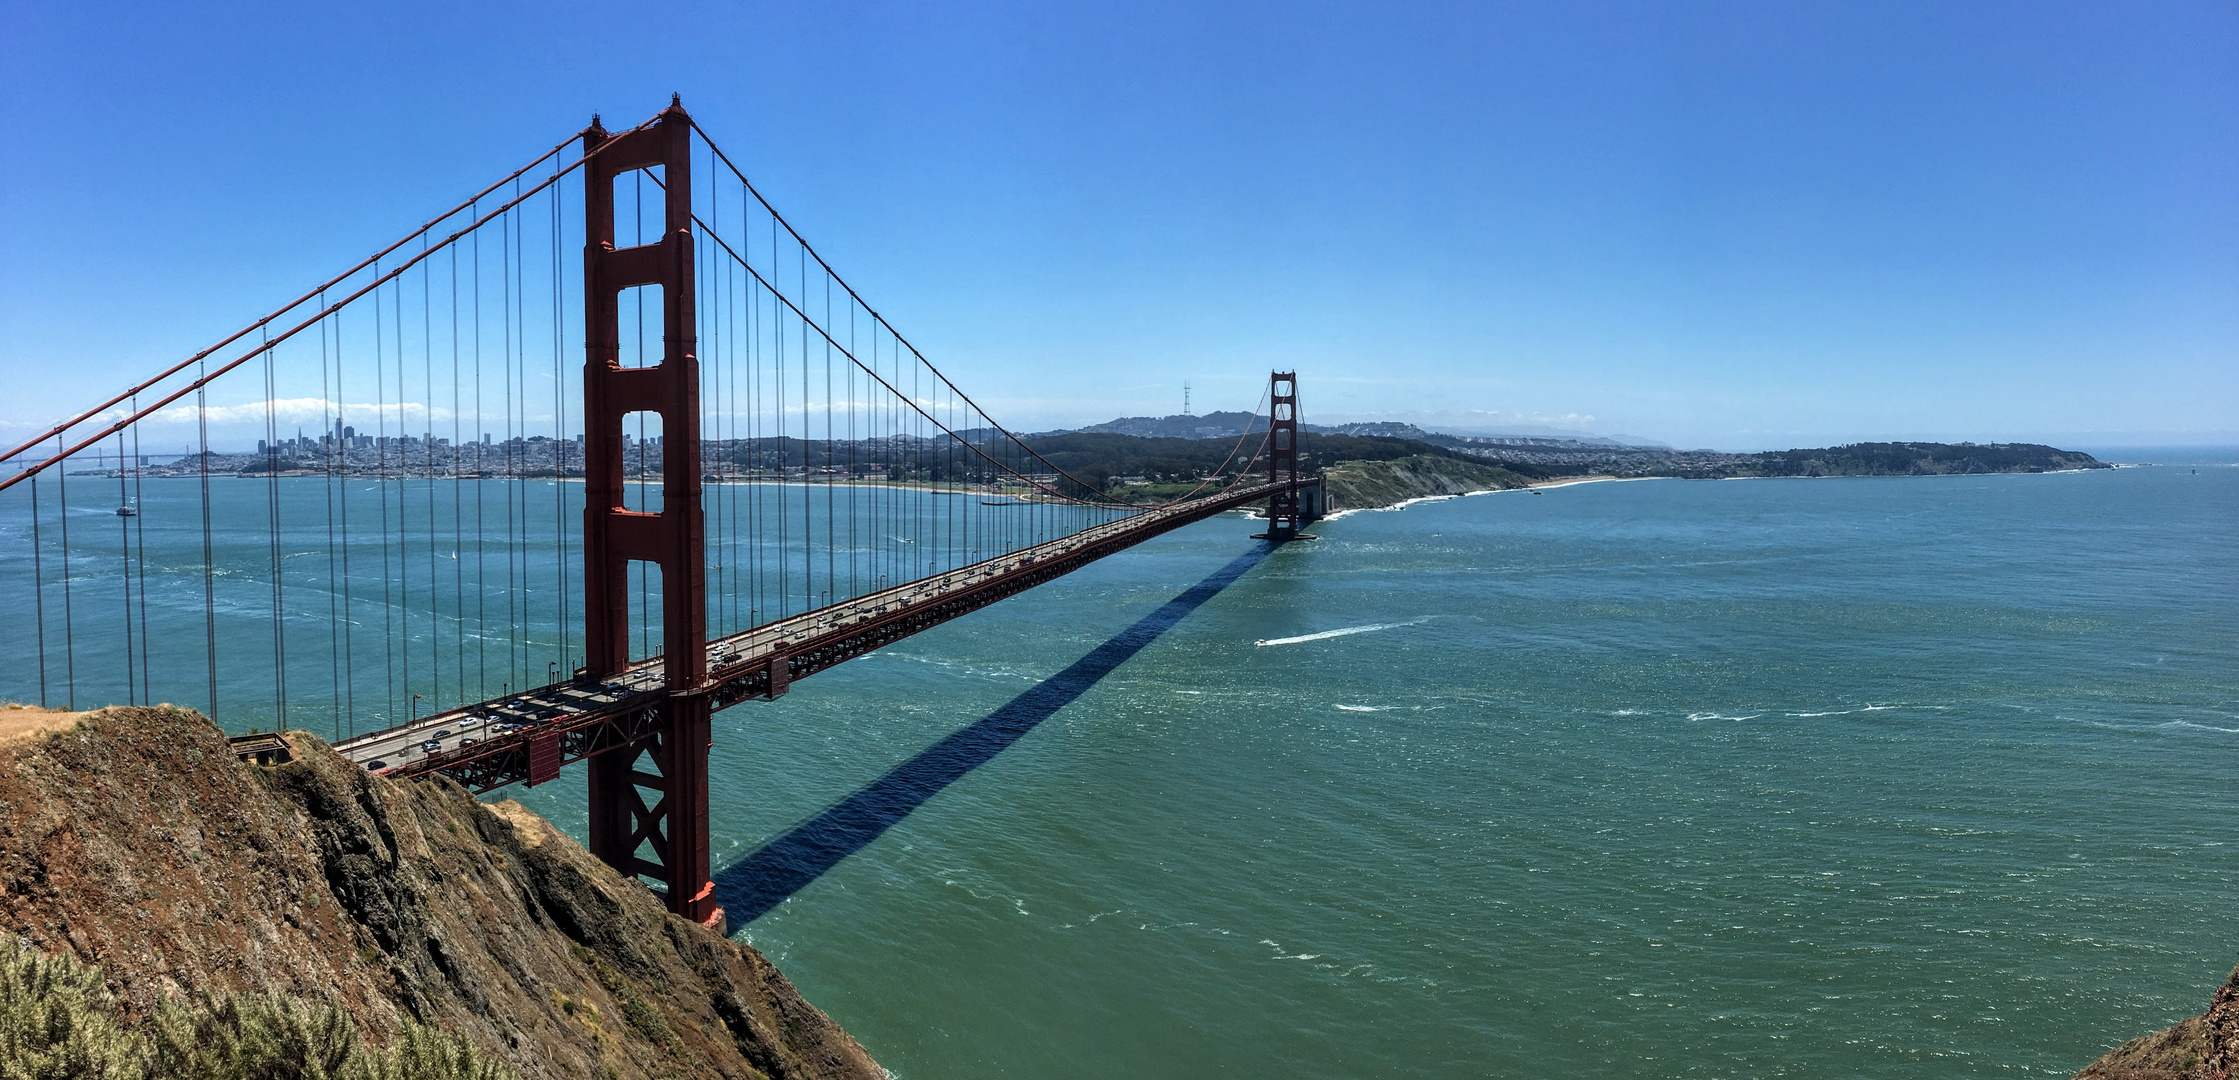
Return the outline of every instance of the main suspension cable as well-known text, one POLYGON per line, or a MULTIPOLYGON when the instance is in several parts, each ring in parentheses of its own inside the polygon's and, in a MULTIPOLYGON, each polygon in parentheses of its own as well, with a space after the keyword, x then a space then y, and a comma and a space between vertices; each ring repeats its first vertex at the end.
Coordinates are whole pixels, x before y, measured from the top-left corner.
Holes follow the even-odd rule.
MULTIPOLYGON (((425 244, 425 230, 413 235, 423 238, 423 251, 347 296, 264 342, 260 346, 209 372, 144 408, 138 409, 109 426, 50 458, 14 475, 0 479, 0 491, 91 446, 124 427, 133 424, 253 359, 263 351, 281 344, 334 312, 396 278, 437 251, 455 242, 526 199, 557 183, 562 178, 620 140, 618 136, 602 143, 526 192, 448 236, 431 248, 425 244)), ((72 423, 54 429, 50 434, 62 444, 63 434, 76 425, 72 423)), ((621 134, 625 135, 648 128, 659 119, 658 115, 621 134)), ((7 460, 31 448, 32 443, 18 448, 1 460, 7 460)), ((408 237, 384 251, 394 251, 413 237, 408 237)), ((227 340, 232 341, 259 327, 253 326, 227 340)), ((369 260, 360 266, 376 265, 376 260, 369 260)), ((293 307, 274 314, 283 314, 293 307)))
POLYGON ((482 198, 558 154, 591 129, 587 127, 571 135, 531 162, 386 247, 278 309, 238 330, 205 349, 0 456, 0 461, 14 458, 49 438, 58 436, 128 399, 134 397, 246 336, 263 328, 282 315, 316 298, 322 298, 325 292, 475 204, 482 198))

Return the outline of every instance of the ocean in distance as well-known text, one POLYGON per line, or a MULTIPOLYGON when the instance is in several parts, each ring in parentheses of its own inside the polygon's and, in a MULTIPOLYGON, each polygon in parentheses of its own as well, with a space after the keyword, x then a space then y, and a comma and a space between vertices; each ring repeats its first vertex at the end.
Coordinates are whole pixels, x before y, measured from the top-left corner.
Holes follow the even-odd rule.
MULTIPOLYGON (((2239 467, 2163 467, 2065 474, 1889 479, 1622 482, 1446 500, 1322 522, 1318 539, 1267 554, 1033 729, 740 929, 903 1080, 997 1077, 2065 1076, 2111 1045, 2194 1013, 2239 955, 2239 842, 2229 812, 2239 755, 2239 467)), ((1252 521, 1230 516, 1190 528, 716 718, 713 816, 717 865, 736 863, 1050 678, 1257 548, 1252 521)), ((581 788, 564 782, 514 794, 581 835, 581 788)))

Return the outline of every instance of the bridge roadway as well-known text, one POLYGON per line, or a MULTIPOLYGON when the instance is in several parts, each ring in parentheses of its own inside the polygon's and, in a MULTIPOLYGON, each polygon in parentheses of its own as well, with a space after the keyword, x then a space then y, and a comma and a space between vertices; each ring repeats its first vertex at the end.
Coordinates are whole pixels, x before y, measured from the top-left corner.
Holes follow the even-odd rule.
MULTIPOLYGON (((711 641, 702 693, 712 695, 714 708, 782 694, 791 682, 1041 584, 1164 532, 1270 497, 1282 484, 1256 484, 1136 515, 982 562, 865 595, 711 641)), ((661 731, 661 709, 669 697, 661 658, 656 655, 605 679, 578 678, 439 713, 345 741, 335 748, 368 770, 392 776, 446 775, 475 791, 485 791, 516 782, 539 783, 556 777, 561 765, 632 744, 661 731)))

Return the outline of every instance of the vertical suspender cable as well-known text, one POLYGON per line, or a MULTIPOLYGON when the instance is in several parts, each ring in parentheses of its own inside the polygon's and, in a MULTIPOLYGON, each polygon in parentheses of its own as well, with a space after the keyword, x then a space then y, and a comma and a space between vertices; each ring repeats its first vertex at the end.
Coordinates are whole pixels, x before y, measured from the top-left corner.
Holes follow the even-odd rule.
POLYGON ((520 590, 522 583, 519 572, 522 566, 522 546, 519 541, 516 492, 519 484, 519 466, 515 427, 514 378, 515 352, 509 345, 504 355, 503 372, 506 444, 504 456, 505 476, 502 489, 506 500, 507 617, 508 623, 506 670, 508 675, 507 686, 519 685, 522 616, 520 590))
MULTIPOLYGON (((196 393, 196 408, 199 448, 198 460, 199 464, 205 616, 205 637, 208 690, 208 718, 218 723, 217 658, 215 643, 214 570, 209 465, 208 415, 205 389, 198 387, 196 393)), ((206 377, 207 364, 205 360, 198 366, 198 375, 206 377)))
MULTIPOLYGON (((814 610, 816 592, 813 565, 813 489, 809 481, 809 441, 811 437, 811 412, 809 338, 805 319, 800 341, 802 421, 802 476, 801 495, 803 502, 803 612, 814 610)), ((801 258, 798 281, 799 295, 806 298, 805 251, 801 258)))
MULTIPOLYGON (((836 457, 834 450, 834 417, 831 343, 827 340, 823 349, 826 416, 825 448, 827 564, 825 603, 837 602, 841 597, 836 578, 836 492, 833 486, 836 457)), ((826 326, 832 325, 830 279, 825 278, 826 326)))
POLYGON ((397 568, 396 572, 397 596, 399 676, 399 700, 407 704, 408 720, 415 717, 417 712, 411 692, 411 614, 409 571, 410 436, 406 427, 409 401, 406 381, 408 364, 405 349, 405 277, 400 275, 394 282, 393 339, 395 344, 397 415, 397 568))
MULTIPOLYGON (((780 545, 777 553, 781 579, 776 601, 779 618, 793 614, 794 582, 791 546, 792 532, 792 492, 787 485, 793 476, 791 454, 800 445, 791 437, 789 423, 785 416, 792 396, 790 342, 796 330, 788 314, 778 309, 779 295, 774 286, 769 289, 776 332, 775 347, 770 358, 774 395, 771 402, 773 430, 777 432, 781 469, 781 482, 775 496, 780 525, 780 545)), ((777 255, 773 250, 773 273, 777 255)))
MULTIPOLYGON (((720 283, 707 257, 712 246, 694 242, 695 331, 698 359, 700 444, 697 449, 702 477, 704 561, 709 574, 709 587, 703 592, 701 617, 710 635, 721 637, 723 624, 721 610, 723 564, 721 543, 723 535, 721 472, 719 466, 709 460, 711 450, 719 454, 722 430, 717 405, 720 400, 721 310, 713 292, 720 283), (710 499, 714 504, 714 513, 703 511, 710 499)), ((687 221, 688 232, 694 223, 687 221)))
MULTIPOLYGON (((565 402, 567 386, 561 352, 555 348, 552 357, 554 438, 555 442, 554 477, 550 485, 554 498, 554 571, 555 575, 554 608, 563 636, 566 624, 568 567, 564 556, 567 522, 566 510, 568 486, 565 481, 565 468, 567 439, 565 402)), ((522 275, 516 292, 521 297, 522 341, 526 352, 526 265, 520 231, 517 226, 514 235, 516 272, 522 275)), ((550 669, 563 679, 573 674, 562 649, 550 669)))
POLYGON ((522 622, 516 637, 517 655, 514 685, 526 690, 531 669, 531 655, 534 645, 532 627, 535 621, 533 592, 535 575, 528 541, 536 525, 530 506, 532 491, 530 480, 532 463, 529 457, 530 437, 529 413, 531 401, 528 391, 527 374, 529 362, 525 348, 517 349, 516 364, 510 371, 519 443, 514 455, 515 477, 512 491, 517 504, 518 535, 515 541, 523 591, 521 600, 522 622))
POLYGON ((375 352, 377 492, 380 502, 382 554, 381 563, 385 697, 383 720, 386 725, 395 725, 394 708, 396 703, 395 616, 389 560, 391 533, 389 511, 389 452, 391 444, 387 431, 386 382, 385 359, 387 327, 382 291, 374 291, 375 308, 375 352))
MULTIPOLYGON (((69 462, 63 461, 58 471, 58 499, 60 506, 61 550, 64 599, 64 618, 66 673, 66 704, 69 709, 75 710, 74 632, 68 525, 67 480, 69 462)), ((58 452, 63 446, 62 436, 57 435, 58 452)))
POLYGON ((30 481, 32 513, 33 585, 35 600, 35 613, 40 694, 40 704, 42 708, 48 707, 48 692, 44 606, 44 579, 39 507, 38 478, 35 474, 30 481))
MULTIPOLYGON (((153 705, 150 665, 150 637, 148 623, 148 594, 146 576, 145 514, 142 510, 144 459, 141 453, 140 426, 136 423, 133 427, 133 504, 137 512, 132 518, 138 582, 141 654, 141 700, 153 705)), ((137 412, 137 394, 132 397, 133 412, 137 412)))
MULTIPOLYGON (((472 696, 486 699, 487 652, 487 591, 484 526, 485 444, 487 425, 483 415, 482 364, 482 319, 479 296, 481 281, 479 254, 479 230, 474 237, 472 262, 474 277, 473 304, 473 379, 476 421, 473 444, 475 452, 476 598, 476 685, 472 696)), ((510 316, 507 321, 510 332, 510 316)))
MULTIPOLYGON (((570 491, 588 489, 580 486, 573 488, 566 484, 568 453, 572 440, 563 437, 560 453, 560 480, 555 510, 559 543, 557 574, 561 580, 559 590, 561 671, 573 673, 571 597, 565 583, 570 567, 568 496, 570 491)), ((551 223, 549 228, 552 346, 555 369, 555 384, 561 415, 565 417, 566 385, 562 334, 563 288, 560 258, 562 243, 562 185, 554 184, 550 193, 551 223)), ((509 267, 520 265, 524 290, 518 301, 521 306, 521 333, 524 350, 526 346, 525 258, 509 251, 509 267)), ((515 245, 519 250, 521 225, 516 224, 515 245)), ((512 331, 509 316, 508 341, 512 331)))
MULTIPOLYGON (((334 498, 338 456, 341 451, 341 425, 338 417, 339 406, 329 385, 330 363, 328 335, 329 328, 323 320, 320 329, 321 359, 321 422, 324 429, 321 434, 327 535, 329 623, 329 649, 333 699, 333 728, 337 742, 341 739, 342 709, 341 685, 344 671, 341 662, 339 637, 340 633, 338 559, 334 498)), ((320 307, 324 307, 322 290, 320 307)))
MULTIPOLYGON (((862 576, 861 553, 857 535, 859 530, 858 513, 860 479, 858 473, 860 454, 856 410, 856 381, 853 365, 842 367, 845 377, 835 388, 845 405, 836 412, 844 414, 845 426, 844 438, 834 433, 844 451, 844 460, 835 463, 835 471, 845 485, 845 528, 837 531, 839 542, 847 556, 847 583, 844 593, 835 579, 834 588, 835 603, 842 595, 852 598, 863 594, 860 585, 862 576)), ((849 344, 844 352, 852 353, 858 345, 853 306, 849 310, 849 344)))
MULTIPOLYGON (((763 328, 766 323, 760 313, 759 283, 750 278, 745 282, 748 346, 747 444, 751 452, 749 470, 764 470, 765 449, 762 443, 759 402, 762 398, 761 365, 763 328)), ((766 471, 750 490, 748 506, 748 612, 745 625, 750 630, 758 626, 763 603, 761 590, 765 576, 763 562, 763 530, 768 527, 765 508, 766 471)), ((742 235, 742 244, 751 242, 750 234, 742 235)))
POLYGON ((132 612, 131 518, 121 512, 129 503, 129 490, 125 473, 125 434, 120 430, 117 435, 118 454, 119 512, 117 516, 120 530, 120 569, 124 644, 125 648, 125 677, 128 704, 137 704, 137 690, 134 671, 136 659, 132 612))
POLYGON ((272 599, 272 651, 274 703, 274 722, 279 730, 285 731, 287 726, 286 706, 284 632, 284 605, 281 580, 283 555, 279 485, 279 454, 277 418, 275 407, 276 388, 273 351, 268 346, 262 353, 264 378, 265 444, 265 459, 268 520, 268 544, 272 599))
POLYGON ((351 438, 344 437, 344 432, 355 430, 346 424, 343 328, 341 311, 334 315, 336 424, 343 476, 337 499, 339 514, 342 605, 342 642, 345 674, 343 712, 347 716, 349 733, 355 735, 356 712, 354 701, 357 668, 354 662, 353 630, 355 621, 350 570, 350 532, 348 514, 349 474, 348 467, 351 438))
MULTIPOLYGON (((464 580, 464 560, 460 558, 464 532, 463 506, 464 498, 462 471, 460 467, 462 428, 461 418, 458 246, 455 242, 450 245, 451 265, 451 365, 453 434, 446 458, 452 479, 453 529, 450 554, 454 570, 454 649, 457 680, 455 694, 461 704, 467 703, 466 670, 464 580)), ((473 234, 478 244, 479 229, 473 234)))
MULTIPOLYGON (((427 511, 428 605, 428 629, 430 653, 430 686, 428 697, 431 712, 441 710, 440 688, 442 668, 440 651, 441 622, 438 556, 439 529, 436 496, 438 470, 433 412, 436 396, 432 370, 432 259, 421 264, 423 290, 421 311, 423 327, 423 397, 424 431, 422 447, 424 483, 427 511)), ((456 245, 450 247, 455 259, 456 245)))

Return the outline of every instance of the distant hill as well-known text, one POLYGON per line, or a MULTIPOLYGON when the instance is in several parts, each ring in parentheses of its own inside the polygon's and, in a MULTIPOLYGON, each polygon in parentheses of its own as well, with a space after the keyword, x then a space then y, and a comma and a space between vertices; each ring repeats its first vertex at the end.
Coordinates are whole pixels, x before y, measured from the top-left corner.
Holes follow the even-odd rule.
MULTIPOLYGON (((2038 444, 1883 442, 1753 453, 1677 449, 1650 441, 1568 434, 1438 432, 1407 422, 1381 421, 1326 425, 1302 424, 1301 464, 1308 472, 1332 470, 1333 498, 1340 506, 1366 506, 1467 488, 1585 477, 1702 479, 1756 477, 1904 476, 2055 471, 2110 467, 2087 454, 2038 444)), ((1267 419, 1241 411, 1124 418, 1082 428, 1025 436, 1030 446, 1053 464, 1094 488, 1149 502, 1180 494, 1213 473, 1231 475, 1249 462, 1257 444, 1237 445, 1242 436, 1267 430, 1267 419)))
POLYGON ((1599 446, 1548 440, 1470 440, 1456 443, 1436 438, 1425 440, 1446 450, 1542 479, 1579 476, 1713 478, 1756 477, 1896 476, 2058 471, 2110 467, 2087 454, 2038 444, 1955 444, 1908 442, 1860 443, 1834 447, 1746 453, 1625 446, 1599 446))
POLYGON ((1242 411, 1174 415, 1162 417, 1124 417, 1108 422, 1075 429, 1073 433, 1126 435, 1142 438, 1233 439, 1244 433, 1247 423, 1253 431, 1266 430, 1267 420, 1242 411))
MULTIPOLYGON (((1839 447, 1742 454, 1627 447, 1595 447, 1564 440, 1508 440, 1502 445, 1477 444, 1456 449, 1410 440, 1376 440, 1398 446, 1423 446, 1433 453, 1407 457, 1358 458, 1339 452, 1320 455, 1333 509, 1389 506, 1410 498, 1503 489, 1574 477, 1667 477, 1693 479, 1757 477, 1883 477, 2061 471, 2111 467, 2087 454, 2034 444, 1859 443, 1839 447)), ((1314 439, 1303 440, 1311 455, 1314 439)))
MULTIPOLYGON (((1326 425, 1305 423, 1300 426, 1307 433, 1407 439, 1438 445, 1457 446, 1473 443, 1595 447, 1640 446, 1666 449, 1665 444, 1629 438, 1613 438, 1543 429, 1508 432, 1480 431, 1434 431, 1406 422, 1382 421, 1326 425)), ((1075 433, 1123 435, 1144 438, 1233 439, 1244 433, 1247 426, 1253 431, 1265 430, 1268 421, 1249 413, 1233 411, 1151 417, 1125 417, 1085 427, 1041 433, 1047 435, 1075 433)))
MULTIPOLYGON (((1712 479, 1762 477, 1909 476, 2061 471, 2111 467, 2088 454, 2037 444, 2005 444, 1886 442, 1756 453, 1732 453, 1536 437, 1465 437, 1430 433, 1406 424, 1376 423, 1313 429, 1301 441, 1301 466, 1306 472, 1331 471, 1336 506, 1372 506, 1428 494, 1451 494, 1472 484, 1494 489, 1515 483, 1591 477, 1712 479)), ((1178 495, 1210 475, 1264 470, 1265 462, 1251 460, 1259 440, 1237 443, 1246 413, 1213 414, 1229 421, 1202 425, 1227 431, 1226 438, 1181 436, 1149 437, 1095 429, 1028 436, 1028 445, 1057 467, 1097 489, 1148 502, 1178 495)), ((1113 422, 1157 424, 1186 417, 1113 422)))
POLYGON ((1764 476, 1907 476, 2059 471, 2111 467, 2087 453, 2062 450, 2042 444, 2007 444, 1881 442, 1850 444, 1832 448, 1768 452, 1743 456, 1747 462, 1734 475, 1748 475, 1751 464, 1764 476))
POLYGON ((1642 440, 1633 440, 1589 435, 1513 433, 1464 433, 1427 430, 1413 424, 1393 422, 1339 424, 1334 427, 1309 429, 1349 434, 1407 438, 1450 447, 1495 446, 1583 447, 1587 448, 1626 447, 1653 449, 1669 449, 1667 444, 1642 440))
MULTIPOLYGON (((1132 484, 1145 490, 1130 493, 1149 497, 1176 494, 1164 488, 1175 485, 1186 488, 1211 475, 1231 476, 1249 464, 1253 472, 1265 472, 1266 458, 1253 459, 1265 438, 1259 436, 1239 446, 1240 431, 1232 429, 1227 439, 1137 436, 1088 430, 1027 436, 1027 445, 1050 464, 1102 491, 1132 484)), ((1322 434, 1303 441, 1301 467, 1308 472, 1339 461, 1387 461, 1421 455, 1454 456, 1454 452, 1418 441, 1378 437, 1322 434)))

